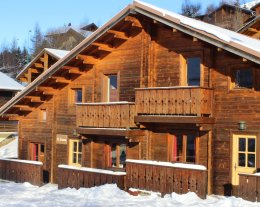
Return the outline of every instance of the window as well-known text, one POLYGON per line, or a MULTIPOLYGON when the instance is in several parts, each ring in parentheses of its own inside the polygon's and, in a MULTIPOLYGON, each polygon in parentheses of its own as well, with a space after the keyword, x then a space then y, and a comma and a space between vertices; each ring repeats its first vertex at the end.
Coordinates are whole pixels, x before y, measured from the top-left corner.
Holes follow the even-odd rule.
POLYGON ((104 79, 104 91, 103 95, 104 101, 111 102, 115 102, 119 100, 118 80, 118 75, 116 74, 112 74, 110 75, 106 75, 104 79))
POLYGON ((232 88, 237 89, 245 88, 246 89, 252 89, 253 87, 253 71, 250 69, 236 69, 232 71, 232 88))
POLYGON ((45 151, 45 145, 40 143, 30 143, 30 160, 36 161, 40 161, 44 163, 45 151))
POLYGON ((71 139, 69 143, 69 149, 70 147, 69 154, 69 163, 70 165, 81 166, 82 158, 82 141, 80 140, 73 140, 71 139))
POLYGON ((110 144, 109 146, 108 167, 123 168, 125 168, 126 154, 126 144, 110 144))
POLYGON ((198 140, 195 134, 189 134, 187 135, 180 134, 176 135, 169 135, 169 160, 175 162, 184 162, 195 163, 196 161, 196 147, 198 140))
POLYGON ((256 161, 256 147, 255 138, 245 137, 247 136, 243 136, 238 138, 238 166, 243 167, 255 167, 256 161))
POLYGON ((75 89, 74 92, 75 103, 81 103, 82 101, 82 89, 75 89))
POLYGON ((201 61, 199 57, 194 57, 190 58, 187 58, 187 82, 188 86, 200 86, 200 78, 201 74, 200 67, 201 61))
POLYGON ((46 122, 47 118, 47 114, 46 109, 40 109, 40 113, 39 111, 40 115, 39 113, 39 118, 41 122, 46 122))

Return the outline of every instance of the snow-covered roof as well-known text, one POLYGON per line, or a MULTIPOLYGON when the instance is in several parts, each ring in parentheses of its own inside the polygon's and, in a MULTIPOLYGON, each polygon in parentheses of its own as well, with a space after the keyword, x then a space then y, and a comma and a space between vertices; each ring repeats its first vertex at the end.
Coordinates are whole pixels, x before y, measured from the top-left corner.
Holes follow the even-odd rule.
POLYGON ((50 54, 51 54, 56 57, 60 59, 61 58, 62 58, 70 52, 70 51, 65 50, 53 49, 49 48, 45 48, 45 52, 46 51, 50 54))
POLYGON ((51 56, 52 56, 59 60, 60 59, 62 58, 70 52, 71 51, 63 50, 47 48, 44 48, 35 58, 24 67, 16 77, 17 79, 21 77, 21 75, 29 69, 32 65, 34 63, 42 56, 45 52, 51 56))
POLYGON ((245 8, 250 9, 259 3, 260 3, 260 0, 254 0, 256 1, 252 1, 241 5, 241 8, 245 8))
POLYGON ((214 25, 210 24, 194 19, 185 16, 154 6, 147 3, 142 2, 138 0, 136 0, 133 2, 144 8, 152 9, 152 11, 157 13, 158 15, 163 17, 190 28, 192 28, 207 34, 212 35, 219 40, 225 43, 230 44, 235 46, 234 43, 239 47, 240 46, 254 51, 258 53, 258 58, 260 55, 260 41, 243 35, 237 33, 214 25))
POLYGON ((5 74, 1 72, 0 73, 0 90, 4 90, 19 91, 23 89, 24 87, 16 81, 5 74))

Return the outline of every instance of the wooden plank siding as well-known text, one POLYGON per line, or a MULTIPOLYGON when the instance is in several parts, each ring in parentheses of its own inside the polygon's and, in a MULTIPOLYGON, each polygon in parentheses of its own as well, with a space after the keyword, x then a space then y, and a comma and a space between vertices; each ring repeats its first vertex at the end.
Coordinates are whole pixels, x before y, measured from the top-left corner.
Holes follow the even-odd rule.
POLYGON ((10 160, 0 159, 0 179, 17 182, 17 183, 30 182, 31 184, 41 186, 43 183, 43 166, 40 164, 29 163, 28 160, 26 163, 18 160, 10 160))
POLYGON ((207 171, 205 170, 188 169, 171 167, 154 165, 141 163, 135 163, 127 162, 126 167, 126 188, 134 188, 142 190, 145 190, 162 193, 162 195, 168 194, 174 192, 180 194, 185 194, 189 192, 195 192, 200 197, 204 199, 206 198, 207 190, 207 184, 206 186, 207 178, 207 171))
POLYGON ((213 95, 212 93, 212 89, 209 89, 197 87, 170 87, 168 88, 148 88, 136 89, 136 106, 137 114, 142 115, 156 115, 154 114, 163 115, 184 115, 207 116, 211 115, 212 105, 212 99, 213 95))
POLYGON ((260 200, 260 196, 259 192, 260 186, 260 177, 259 175, 249 174, 239 174, 239 184, 237 194, 234 194, 246 200, 248 200, 254 202, 259 202, 260 200))
POLYGON ((99 103, 77 104, 76 109, 76 114, 77 126, 80 127, 87 127, 108 128, 131 128, 136 127, 135 123, 134 122, 134 116, 136 115, 135 104, 133 103, 127 103, 121 102, 123 103, 99 103))
POLYGON ((106 184, 117 184, 118 187, 123 190, 125 189, 125 175, 119 174, 121 175, 117 175, 115 172, 114 175, 111 171, 111 174, 99 172, 95 172, 91 171, 91 168, 89 171, 85 170, 70 169, 61 167, 59 167, 58 174, 58 188, 61 189, 69 187, 78 189, 82 187, 88 188, 96 186, 98 186, 106 184))

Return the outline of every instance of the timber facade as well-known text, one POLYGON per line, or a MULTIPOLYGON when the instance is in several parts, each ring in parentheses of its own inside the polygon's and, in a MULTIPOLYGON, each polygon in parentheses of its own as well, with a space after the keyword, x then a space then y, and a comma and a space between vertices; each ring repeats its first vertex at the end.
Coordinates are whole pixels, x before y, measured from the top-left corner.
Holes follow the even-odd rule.
MULTIPOLYGON (((45 181, 61 182, 59 171, 70 172, 70 170, 60 170, 59 165, 68 165, 90 169, 97 169, 107 171, 126 172, 128 187, 135 186, 145 189, 159 189, 154 186, 144 186, 150 181, 136 181, 138 177, 151 178, 142 169, 149 169, 145 160, 159 161, 163 163, 182 163, 191 170, 175 171, 175 178, 168 174, 167 166, 158 168, 163 170, 156 180, 166 180, 160 185, 164 186, 171 181, 173 186, 162 191, 176 190, 173 183, 178 180, 177 175, 187 181, 186 190, 195 188, 200 172, 193 180, 191 171, 206 168, 206 175, 203 187, 193 191, 200 192, 206 189, 207 193, 224 194, 224 186, 228 184, 235 187, 239 184, 238 173, 254 173, 260 166, 260 134, 260 87, 259 52, 238 47, 234 50, 231 44, 215 44, 219 39, 203 32, 198 35, 190 31, 195 28, 183 25, 175 19, 164 17, 159 10, 136 1, 81 43, 67 55, 41 74, 21 93, 0 109, 1 113, 19 114, 19 159, 42 161, 45 181), (140 161, 139 165, 129 164, 127 160, 131 163, 140 161), (194 181, 194 186, 188 186, 194 181)), ((178 192, 185 192, 178 188, 178 192)))

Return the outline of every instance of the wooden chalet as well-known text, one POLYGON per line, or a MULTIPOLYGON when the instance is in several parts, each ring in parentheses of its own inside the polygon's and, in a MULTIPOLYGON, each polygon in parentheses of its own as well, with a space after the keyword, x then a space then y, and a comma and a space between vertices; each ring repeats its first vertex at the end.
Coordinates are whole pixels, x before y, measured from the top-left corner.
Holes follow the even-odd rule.
POLYGON ((256 39, 260 39, 260 15, 258 16, 252 20, 240 29, 237 31, 240 33, 251 37, 256 39))
POLYGON ((104 183, 116 182, 119 186, 158 191, 165 193, 173 192, 184 193, 192 190, 205 197, 205 193, 227 194, 227 186, 231 186, 234 193, 239 183, 239 173, 255 173, 260 166, 260 91, 260 45, 259 41, 225 29, 173 13, 139 1, 134 1, 104 25, 91 34, 70 52, 33 80, 25 89, 6 104, 0 108, 0 114, 19 114, 19 159, 42 161, 45 174, 49 181, 59 183, 59 187, 77 187, 98 185, 104 183))
POLYGON ((16 78, 20 81, 28 84, 32 82, 41 74, 48 69, 55 63, 60 59, 64 57, 65 55, 69 53, 69 51, 63 50, 54 49, 48 48, 44 48, 32 61, 25 66, 17 76, 16 78))
MULTIPOLYGON (((22 90, 24 87, 20 84, 5 74, 1 72, 0 73, 0 81, 1 79, 0 88, 0 106, 4 105, 7 102, 15 96, 15 94, 22 90)), ((1 146, 1 141, 5 139, 7 137, 15 133, 17 133, 18 130, 17 125, 17 121, 9 121, 5 118, 4 117, 0 117, 0 144, 1 146)))
POLYGON ((212 12, 212 13, 200 16, 198 18, 205 22, 222 27, 227 29, 236 31, 238 29, 254 18, 256 16, 254 11, 250 9, 236 6, 228 4, 225 3, 212 12))

